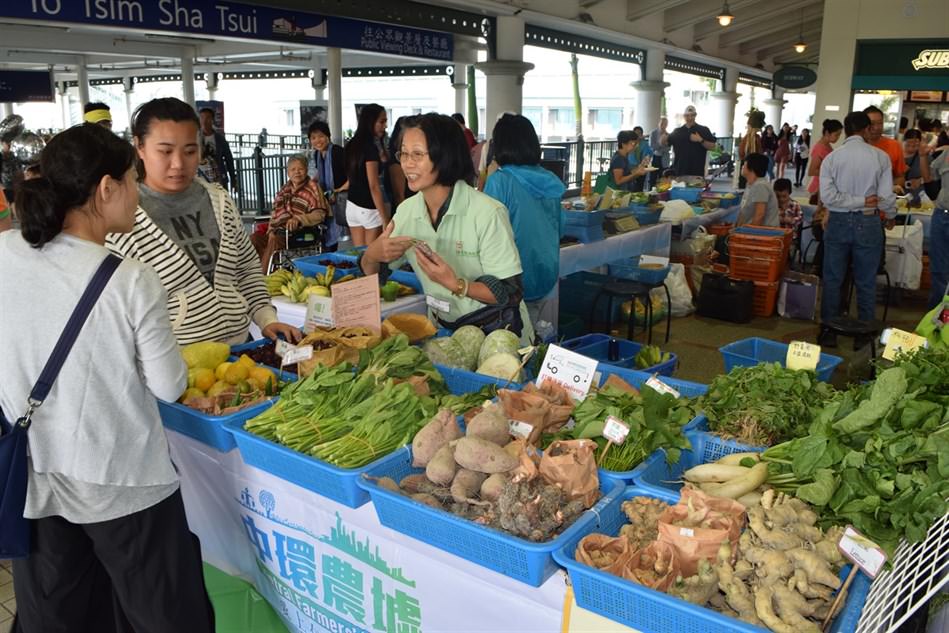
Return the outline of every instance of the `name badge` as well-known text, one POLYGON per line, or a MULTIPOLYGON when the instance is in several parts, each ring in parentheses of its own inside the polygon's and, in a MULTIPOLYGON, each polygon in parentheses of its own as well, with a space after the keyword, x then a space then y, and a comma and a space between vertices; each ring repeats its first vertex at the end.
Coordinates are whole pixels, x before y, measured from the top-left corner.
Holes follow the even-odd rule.
POLYGON ((441 312, 447 314, 450 312, 450 303, 447 301, 439 299, 430 295, 426 295, 426 302, 429 307, 436 311, 441 312))

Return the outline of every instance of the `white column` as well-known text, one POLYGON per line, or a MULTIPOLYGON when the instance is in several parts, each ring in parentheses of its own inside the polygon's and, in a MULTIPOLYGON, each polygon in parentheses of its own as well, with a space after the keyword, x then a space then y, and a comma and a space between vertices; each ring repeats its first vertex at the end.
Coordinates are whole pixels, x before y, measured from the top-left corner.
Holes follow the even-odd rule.
POLYGON ((134 89, 134 78, 130 76, 123 78, 123 89, 125 100, 127 115, 127 127, 130 129, 133 111, 132 104, 132 96, 134 89))
POLYGON ((784 89, 778 88, 773 89, 773 98, 765 99, 763 103, 766 120, 766 125, 772 125, 777 133, 778 129, 782 123, 782 117, 783 107, 786 102, 783 98, 784 94, 784 89))
POLYGON ((524 20, 514 16, 499 16, 497 20, 496 45, 496 59, 474 64, 486 77, 486 104, 485 121, 481 123, 488 137, 498 117, 507 111, 520 113, 522 109, 522 95, 524 74, 534 68, 534 64, 523 62, 524 32, 524 20))
POLYGON ((13 113, 13 104, 8 102, 3 102, 5 103, 0 104, 0 115, 3 115, 0 118, 5 118, 11 116, 13 113))
POLYGON ((329 92, 329 121, 332 137, 339 144, 343 144, 342 119, 342 100, 341 89, 342 69, 341 48, 329 47, 327 51, 327 69, 328 73, 327 84, 329 92))
POLYGON ((734 137, 734 121, 736 106, 739 96, 737 92, 723 91, 721 92, 714 92, 709 95, 712 100, 713 111, 714 115, 712 132, 719 139, 734 137))
POLYGON ((194 62, 192 49, 186 47, 182 50, 181 63, 181 73, 183 101, 193 106, 195 105, 194 82, 194 62))
POLYGON ((209 71, 206 74, 206 81, 208 96, 208 100, 212 101, 216 100, 216 95, 219 85, 220 76, 217 72, 209 71))
POLYGON ((646 130, 652 130, 657 123, 661 114, 661 106, 664 90, 669 84, 663 81, 663 73, 665 57, 665 51, 654 49, 649 49, 646 54, 645 62, 642 69, 643 79, 629 84, 636 90, 636 104, 634 116, 635 122, 646 130))
POLYGON ((454 93, 454 111, 463 114, 466 112, 467 100, 467 64, 457 63, 453 65, 452 86, 454 93))
POLYGON ((311 60, 311 72, 312 70, 311 84, 314 90, 314 99, 318 101, 325 101, 325 93, 326 85, 323 80, 323 64, 322 59, 319 55, 313 54, 311 60))
POLYGON ((84 107, 90 101, 89 90, 89 84, 88 73, 86 65, 86 61, 84 56, 79 56, 77 59, 77 80, 79 93, 80 107, 84 107))
POLYGON ((70 105, 70 99, 66 81, 61 81, 56 84, 61 103, 62 129, 65 129, 71 126, 70 105))

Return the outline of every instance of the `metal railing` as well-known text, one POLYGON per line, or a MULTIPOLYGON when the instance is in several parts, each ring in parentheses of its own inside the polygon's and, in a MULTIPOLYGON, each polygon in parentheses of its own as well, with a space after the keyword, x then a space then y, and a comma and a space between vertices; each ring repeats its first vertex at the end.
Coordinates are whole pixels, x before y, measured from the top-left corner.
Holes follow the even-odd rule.
POLYGON ((293 152, 277 154, 266 154, 259 146, 255 146, 249 156, 235 156, 235 168, 240 187, 233 197, 243 215, 269 214, 277 193, 287 181, 286 165, 289 158, 300 152, 293 152))

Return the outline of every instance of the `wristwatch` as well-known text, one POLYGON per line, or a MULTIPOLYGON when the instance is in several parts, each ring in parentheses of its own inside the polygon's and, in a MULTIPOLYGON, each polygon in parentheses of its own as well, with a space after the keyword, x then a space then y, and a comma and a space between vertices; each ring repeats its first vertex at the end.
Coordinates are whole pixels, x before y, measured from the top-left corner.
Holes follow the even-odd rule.
POLYGON ((459 277, 457 280, 457 284, 456 289, 451 293, 457 297, 465 297, 468 291, 469 283, 467 280, 459 277))

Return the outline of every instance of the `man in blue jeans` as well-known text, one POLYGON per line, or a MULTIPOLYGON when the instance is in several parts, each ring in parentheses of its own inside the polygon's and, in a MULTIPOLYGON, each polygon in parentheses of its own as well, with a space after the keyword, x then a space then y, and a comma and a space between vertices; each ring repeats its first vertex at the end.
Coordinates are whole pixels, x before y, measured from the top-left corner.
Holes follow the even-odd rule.
MULTIPOLYGON (((824 237, 823 286, 821 305, 821 321, 826 323, 840 315, 841 287, 851 259, 853 280, 857 295, 858 317, 860 321, 873 321, 876 300, 876 278, 882 252, 884 236, 881 225, 880 210, 890 219, 896 216, 890 161, 886 154, 868 143, 870 122, 866 113, 852 111, 843 121, 847 139, 822 162, 820 170, 820 199, 830 212, 824 237)), ((836 347, 836 335, 824 330, 817 340, 824 347, 836 347)))

